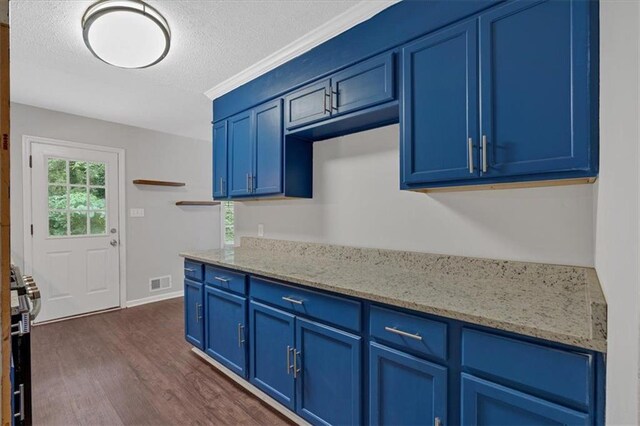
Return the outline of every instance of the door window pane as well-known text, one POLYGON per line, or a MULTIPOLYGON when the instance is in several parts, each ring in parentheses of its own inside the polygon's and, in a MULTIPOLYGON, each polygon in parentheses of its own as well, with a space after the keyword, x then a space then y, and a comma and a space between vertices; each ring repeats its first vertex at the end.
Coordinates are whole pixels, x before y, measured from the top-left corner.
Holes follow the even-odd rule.
POLYGON ((69 184, 78 184, 87 185, 87 163, 79 161, 69 161, 69 184))
POLYGON ((58 211, 49 211, 49 235, 54 236, 62 236, 67 235, 67 212, 65 211, 62 212, 58 211))
POLYGON ((105 186, 105 163, 89 163, 89 184, 95 186, 105 186))
POLYGON ((48 158, 48 181, 49 235, 54 236, 106 235, 107 224, 106 200, 107 196, 105 184, 106 180, 106 163, 69 160, 57 158, 48 158))
POLYGON ((71 209, 77 209, 86 210, 88 207, 87 193, 87 189, 86 185, 81 187, 71 187, 70 190, 69 204, 71 209))
POLYGON ((90 188, 89 207, 91 209, 104 209, 106 204, 105 195, 105 188, 90 188))
POLYGON ((50 209, 54 209, 59 210, 68 208, 67 199, 67 187, 59 185, 49 185, 48 194, 48 205, 50 209))
POLYGON ((87 211, 77 211, 75 212, 71 212, 70 217, 70 235, 87 235, 87 211))
POLYGON ((48 183, 58 183, 67 184, 67 161, 62 159, 52 158, 48 158, 48 183))
POLYGON ((101 234, 106 234, 106 212, 102 211, 95 211, 90 213, 90 232, 92 235, 101 234))

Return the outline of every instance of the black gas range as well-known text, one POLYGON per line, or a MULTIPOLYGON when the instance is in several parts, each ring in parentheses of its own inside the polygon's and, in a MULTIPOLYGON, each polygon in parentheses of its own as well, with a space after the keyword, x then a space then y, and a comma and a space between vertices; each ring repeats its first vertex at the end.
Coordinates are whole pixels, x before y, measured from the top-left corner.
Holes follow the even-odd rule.
POLYGON ((13 402, 12 406, 13 414, 13 424, 20 425, 32 425, 31 376, 31 328, 32 322, 40 311, 40 293, 32 277, 22 275, 18 267, 12 265, 10 285, 11 295, 11 326, 12 346, 11 375, 13 402))

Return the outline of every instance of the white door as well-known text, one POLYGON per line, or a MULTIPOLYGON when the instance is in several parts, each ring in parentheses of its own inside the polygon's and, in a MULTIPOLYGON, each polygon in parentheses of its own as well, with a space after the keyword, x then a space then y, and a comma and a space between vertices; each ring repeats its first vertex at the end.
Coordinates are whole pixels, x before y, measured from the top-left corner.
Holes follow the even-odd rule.
POLYGON ((32 142, 31 146, 32 162, 31 174, 32 250, 32 274, 40 289, 42 298, 42 310, 38 317, 39 322, 111 308, 119 306, 119 279, 118 166, 118 153, 32 142))

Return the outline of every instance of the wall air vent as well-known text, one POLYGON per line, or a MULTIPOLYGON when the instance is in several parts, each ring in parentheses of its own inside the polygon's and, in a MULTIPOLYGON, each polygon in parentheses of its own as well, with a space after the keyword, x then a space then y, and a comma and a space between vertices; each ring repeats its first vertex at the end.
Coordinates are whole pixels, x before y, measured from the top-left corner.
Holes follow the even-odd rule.
POLYGON ((169 288, 172 286, 172 282, 170 274, 166 276, 159 277, 153 278, 151 278, 149 282, 150 284, 150 290, 153 291, 161 290, 169 288))

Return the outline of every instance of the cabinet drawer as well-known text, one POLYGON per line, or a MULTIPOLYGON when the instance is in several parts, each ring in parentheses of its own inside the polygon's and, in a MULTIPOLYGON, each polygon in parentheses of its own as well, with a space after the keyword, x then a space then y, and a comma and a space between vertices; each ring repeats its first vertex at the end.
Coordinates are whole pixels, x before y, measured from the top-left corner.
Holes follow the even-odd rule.
POLYGON ((203 264, 201 263, 188 260, 185 260, 184 269, 184 273, 185 277, 192 280, 201 281, 203 280, 203 264))
POLYGON ((547 398, 554 397, 586 408, 591 404, 590 390, 593 386, 592 355, 557 349, 470 329, 463 329, 462 338, 462 364, 465 369, 490 375, 494 380, 501 379, 510 386, 519 388, 530 393, 537 393, 547 398))
POLYGON ((241 294, 246 295, 246 275, 241 273, 206 265, 205 270, 205 284, 208 285, 235 292, 241 294))
POLYGON ((370 311, 370 335, 377 339, 391 343, 404 348, 408 348, 426 355, 445 360, 447 359, 447 324, 408 314, 372 305, 370 311))
POLYGON ((361 302, 321 293, 262 279, 250 277, 250 293, 251 297, 296 313, 302 316, 310 317, 354 331, 361 332, 361 302))

